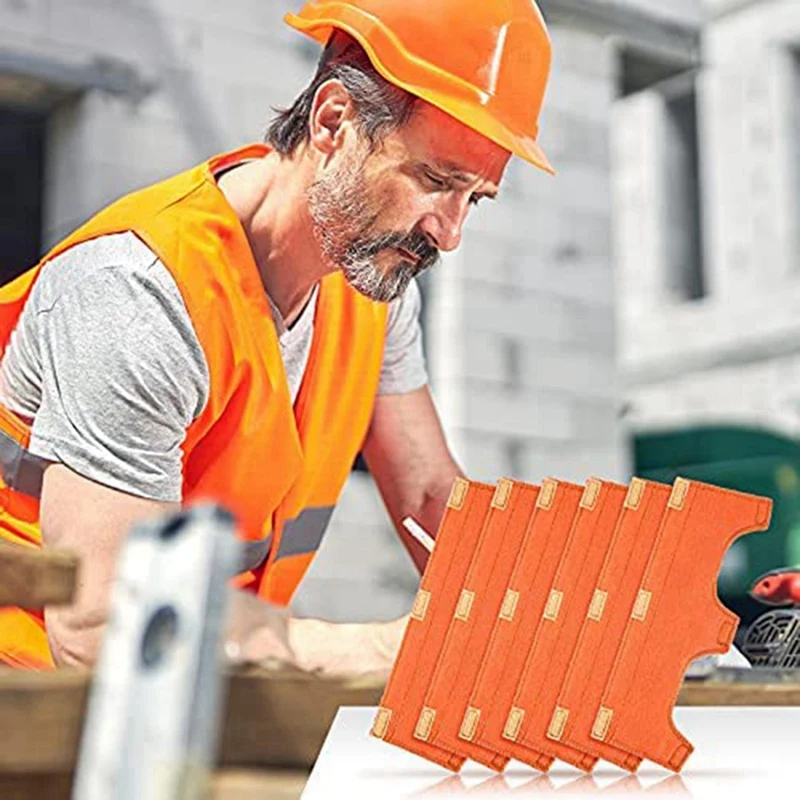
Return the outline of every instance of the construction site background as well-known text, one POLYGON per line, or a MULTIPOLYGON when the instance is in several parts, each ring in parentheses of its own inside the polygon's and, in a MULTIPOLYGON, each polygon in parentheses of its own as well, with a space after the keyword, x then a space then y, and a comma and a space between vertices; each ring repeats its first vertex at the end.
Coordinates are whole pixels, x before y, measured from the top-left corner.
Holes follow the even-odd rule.
MULTIPOLYGON (((792 0, 542 0, 554 43, 554 70, 541 123, 541 142, 559 174, 554 179, 512 160, 499 202, 473 214, 460 249, 423 281, 426 347, 432 388, 454 450, 470 478, 492 481, 504 476, 537 482, 547 475, 582 482, 591 475, 625 482, 634 474, 668 480, 679 474, 774 497, 774 527, 754 545, 743 539, 727 555, 720 581, 721 596, 748 621, 758 612, 745 593, 752 579, 769 568, 800 563, 800 224, 800 6, 792 0)), ((273 0, 0 0, 0 176, 0 273, 6 281, 102 206, 123 194, 262 135, 272 107, 287 105, 313 72, 319 48, 281 23, 282 14, 301 3, 273 0)), ((317 559, 296 597, 295 612, 337 620, 390 619, 409 611, 418 580, 367 473, 354 471, 317 559)))

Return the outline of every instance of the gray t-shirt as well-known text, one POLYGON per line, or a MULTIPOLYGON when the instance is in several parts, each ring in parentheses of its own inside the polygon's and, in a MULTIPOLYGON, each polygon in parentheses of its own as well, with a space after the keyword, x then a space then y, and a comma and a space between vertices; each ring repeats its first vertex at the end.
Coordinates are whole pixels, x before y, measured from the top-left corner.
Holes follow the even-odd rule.
MULTIPOLYGON (((169 271, 149 248, 131 232, 100 237, 71 248, 43 269, 25 306, 0 366, 0 403, 24 417, 33 418, 30 448, 35 455, 62 463, 86 477, 116 489, 157 500, 180 501, 182 481, 182 447, 187 429, 204 408, 209 396, 209 374, 204 355, 181 295, 169 271)), ((405 295, 390 305, 379 394, 398 394, 412 391, 428 383, 421 339, 419 289, 413 281, 405 295)), ((278 336, 292 401, 296 398, 309 357, 318 294, 316 289, 299 318, 288 330, 274 308, 278 336)))

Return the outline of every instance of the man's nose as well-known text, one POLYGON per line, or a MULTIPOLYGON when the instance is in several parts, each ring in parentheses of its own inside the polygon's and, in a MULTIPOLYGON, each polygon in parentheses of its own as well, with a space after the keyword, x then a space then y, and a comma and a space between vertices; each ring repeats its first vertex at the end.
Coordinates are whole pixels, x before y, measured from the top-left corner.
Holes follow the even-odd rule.
POLYGON ((452 202, 445 206, 425 215, 420 222, 420 228, 428 238, 432 245, 441 251, 447 252, 455 250, 460 244, 466 213, 466 208, 460 203, 452 202))

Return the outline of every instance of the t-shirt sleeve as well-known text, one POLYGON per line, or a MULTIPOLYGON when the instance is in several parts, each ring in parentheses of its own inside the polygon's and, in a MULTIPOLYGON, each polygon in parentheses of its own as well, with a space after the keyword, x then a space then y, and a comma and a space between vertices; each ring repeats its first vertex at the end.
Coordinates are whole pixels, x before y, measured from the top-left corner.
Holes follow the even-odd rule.
MULTIPOLYGON (((112 488, 155 500, 180 502, 182 493, 182 446, 189 426, 207 403, 209 382, 206 361, 178 289, 166 267, 154 257, 147 263, 112 263, 98 268, 73 270, 73 276, 58 275, 52 264, 44 268, 35 288, 36 337, 41 361, 41 401, 33 421, 30 449, 35 455, 64 464, 77 473, 112 488)), ((72 260, 81 254, 70 252, 72 260)))
POLYGON ((421 308, 421 300, 420 291, 416 281, 412 280, 403 295, 391 303, 387 317, 387 331, 378 393, 382 395, 409 393, 427 384, 428 378, 423 349, 422 329, 420 320, 421 308))

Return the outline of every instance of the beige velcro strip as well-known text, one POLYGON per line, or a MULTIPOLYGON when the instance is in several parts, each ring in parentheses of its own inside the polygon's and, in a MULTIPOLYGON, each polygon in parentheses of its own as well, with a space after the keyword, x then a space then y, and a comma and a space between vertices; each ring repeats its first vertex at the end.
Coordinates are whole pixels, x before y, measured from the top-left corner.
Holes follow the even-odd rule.
POLYGON ((557 482, 553 479, 547 478, 543 480, 537 499, 536 507, 544 510, 551 509, 557 488, 557 482))
POLYGON ((561 738, 566 724, 567 719, 569 715, 569 711, 563 707, 557 706, 554 710, 550 725, 547 732, 547 737, 558 742, 561 738))
POLYGON ((607 735, 613 714, 613 710, 601 706, 597 714, 591 733, 592 738, 600 741, 604 741, 607 735))
POLYGON ((639 478, 632 478, 623 507, 634 510, 638 509, 646 486, 646 482, 639 478))
POLYGON ((516 741, 518 735, 521 727, 525 712, 523 709, 513 706, 508 715, 507 720, 502 734, 504 739, 505 738, 511 741, 516 741))
POLYGON ((563 592, 552 588, 543 615, 545 619, 553 621, 557 620, 563 597, 563 592))
POLYGON ((513 482, 509 479, 503 478, 498 481, 493 498, 491 503, 491 507, 504 511, 507 506, 510 495, 513 488, 513 482))
POLYGON ((474 598, 474 593, 465 589, 461 593, 455 613, 455 618, 464 621, 468 621, 474 598))
POLYGON ((499 614, 499 618, 508 621, 512 621, 514 616, 519 599, 519 592, 509 589, 508 589, 504 598, 499 614))
POLYGON ((391 709, 379 707, 373 726, 370 732, 372 736, 381 739, 383 739, 386 734, 391 719, 392 713, 391 709))
POLYGON ((453 483, 447 504, 448 507, 459 511, 463 506, 466 495, 469 487, 469 483, 465 478, 457 477, 453 483))
POLYGON ((580 507, 589 510, 593 510, 602 487, 602 482, 596 479, 590 479, 586 482, 586 486, 580 502, 580 507))
POLYGON ((420 621, 424 620, 430 599, 430 591, 419 589, 410 613, 411 618, 420 621))
POLYGON ((671 494, 668 503, 668 507, 677 510, 682 510, 684 506, 685 500, 691 483, 686 479, 678 477, 675 480, 671 494))
POLYGON ((651 592, 641 589, 639 591, 631 614, 632 618, 640 621, 644 621, 646 617, 651 598, 651 592))
POLYGON ((459 737, 467 741, 471 741, 474 737, 480 716, 480 710, 470 706, 467 709, 459 733, 459 737))
POLYGON ((588 618, 596 621, 600 621, 602 617, 608 594, 608 593, 600 589, 596 589, 589 607, 588 618))
POLYGON ((423 707, 419 717, 417 725, 414 731, 414 737, 423 741, 427 741, 433 725, 436 713, 435 710, 428 707, 423 707))

